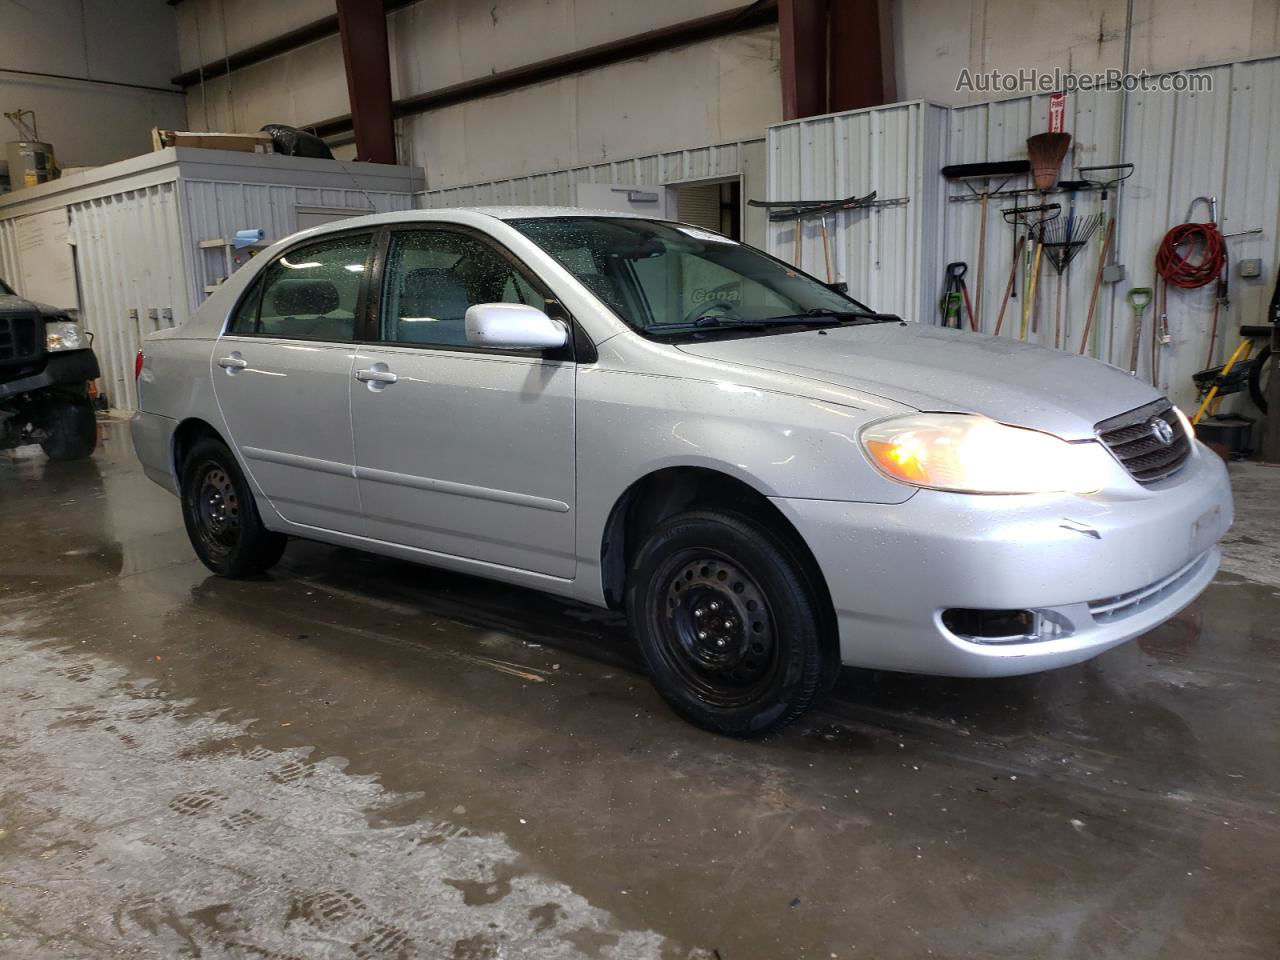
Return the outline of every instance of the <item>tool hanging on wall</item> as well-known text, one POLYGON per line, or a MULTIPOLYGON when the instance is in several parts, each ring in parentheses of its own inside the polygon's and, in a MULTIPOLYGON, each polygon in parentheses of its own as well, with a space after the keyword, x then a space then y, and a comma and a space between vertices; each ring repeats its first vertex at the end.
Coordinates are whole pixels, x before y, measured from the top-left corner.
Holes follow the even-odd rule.
POLYGON ((1016 269, 1021 252, 1026 241, 1023 236, 1016 236, 1009 276, 998 314, 997 320, 992 336, 999 336, 1006 308, 1014 288, 1016 276, 1016 269))
POLYGON ((1093 282, 1085 326, 1081 340, 1079 353, 1083 355, 1086 351, 1092 329, 1098 295, 1115 229, 1115 218, 1108 220, 1093 282))
POLYGON ((976 331, 975 317, 964 278, 968 268, 966 262, 953 262, 946 265, 944 292, 940 302, 943 326, 962 328, 959 315, 960 307, 963 305, 969 320, 970 329, 976 331))
MULTIPOLYGON (((1014 228, 1015 242, 1011 268, 1011 276, 1016 274, 1020 255, 1024 250, 1029 258, 1032 249, 1036 244, 1036 232, 1043 228, 1043 224, 1051 221, 1059 216, 1061 207, 1057 202, 1032 206, 1007 208, 1001 211, 1006 222, 1014 228), (1017 242, 1020 230, 1025 230, 1028 243, 1024 245, 1017 242)), ((1016 284, 1007 293, 1005 303, 1010 297, 1017 299, 1016 284)), ((1021 336, 1024 340, 1026 324, 1024 320, 1021 336)), ((1004 304, 1002 304, 1001 317, 1003 316, 1004 304)), ((1028 275, 1030 271, 1029 265, 1027 269, 1028 275)))
MULTIPOLYGON (((1063 132, 1047 132, 1033 135, 1027 139, 1028 157, 1035 186, 1043 195, 1056 187, 1062 162, 1071 144, 1071 135, 1063 132)), ((1038 223, 1034 261, 1028 286, 1027 297, 1024 303, 1023 322, 1020 336, 1025 339, 1029 323, 1033 333, 1038 331, 1038 316, 1035 312, 1036 304, 1036 291, 1043 251, 1043 233, 1046 221, 1042 218, 1038 223)))
POLYGON ((1066 217, 1050 221, 1042 231, 1044 252, 1048 256, 1056 271, 1054 343, 1055 349, 1064 346, 1069 335, 1069 328, 1064 331, 1062 325, 1062 276, 1069 264, 1086 245, 1100 224, 1102 215, 1096 214, 1077 219, 1073 193, 1072 202, 1066 217))
POLYGON ((802 260, 803 251, 802 244, 804 220, 821 217, 821 234, 823 242, 825 267, 828 284, 833 281, 830 251, 830 243, 825 216, 845 211, 903 205, 909 202, 909 198, 902 197, 885 200, 877 200, 877 190, 861 196, 853 196, 838 200, 811 200, 767 201, 747 199, 748 206, 766 209, 768 220, 772 222, 794 221, 793 240, 793 264, 798 269, 803 269, 802 260))
POLYGON ((1225 242, 1217 224, 1217 197, 1200 196, 1193 199, 1188 209, 1186 222, 1170 229, 1161 242, 1155 255, 1155 270, 1161 281, 1160 316, 1153 333, 1151 349, 1152 363, 1152 384, 1158 386, 1159 360, 1160 347, 1171 342, 1167 310, 1169 285, 1184 289, 1199 289, 1217 280, 1219 285, 1215 299, 1210 328, 1207 366, 1211 366, 1220 308, 1227 302, 1227 289, 1223 275, 1228 265, 1225 242), (1210 218, 1207 222, 1191 222, 1191 216, 1199 203, 1209 206, 1210 218))
MULTIPOLYGON (((1103 249, 1100 253, 1098 270, 1090 303, 1089 313, 1086 319, 1086 330, 1091 330, 1099 286, 1101 282, 1116 283, 1123 279, 1124 267, 1117 262, 1109 262, 1108 254, 1115 256, 1118 252, 1112 247, 1118 210, 1119 193, 1118 186, 1134 174, 1134 163, 1121 163, 1110 165, 1096 165, 1077 167, 1077 174, 1081 179, 1100 191, 1100 199, 1106 225, 1103 240, 1103 249), (1116 189, 1116 197, 1114 201, 1109 200, 1112 189, 1116 189)), ((1107 344, 1106 359, 1110 361, 1113 349, 1114 324, 1109 324, 1107 330, 1107 344)))
POLYGON ((978 246, 974 306, 974 316, 978 330, 982 327, 982 303, 984 288, 986 233, 989 201, 992 194, 1000 192, 1012 178, 1030 173, 1030 162, 1023 160, 983 163, 960 164, 943 167, 941 173, 946 179, 961 181, 980 201, 978 246), (977 190, 970 181, 982 180, 982 190, 977 190), (997 178, 1002 178, 993 191, 991 181, 997 178))
POLYGON ((1127 296, 1127 301, 1133 313, 1132 346, 1130 356, 1129 372, 1131 376, 1137 376, 1138 361, 1143 323, 1143 317, 1147 308, 1152 303, 1153 291, 1149 288, 1140 288, 1136 287, 1130 289, 1127 296))

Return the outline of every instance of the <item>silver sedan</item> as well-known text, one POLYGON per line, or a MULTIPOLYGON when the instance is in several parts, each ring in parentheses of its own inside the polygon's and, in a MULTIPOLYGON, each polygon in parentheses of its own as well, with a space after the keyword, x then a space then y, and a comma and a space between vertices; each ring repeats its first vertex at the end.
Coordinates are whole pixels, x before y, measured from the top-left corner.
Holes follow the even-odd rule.
POLYGON ((213 572, 234 578, 263 573, 280 558, 288 536, 322 541, 523 585, 627 613, 655 686, 683 717, 717 732, 756 736, 798 716, 829 689, 841 664, 956 676, 1017 675, 1079 662, 1154 628, 1194 599, 1213 577, 1233 508, 1223 463, 1195 441, 1185 417, 1152 387, 1095 360, 887 316, 759 251, 692 225, 578 210, 530 208, 404 212, 348 220, 296 234, 265 251, 220 286, 185 326, 151 335, 144 344, 133 440, 148 476, 178 494, 194 550, 213 572))

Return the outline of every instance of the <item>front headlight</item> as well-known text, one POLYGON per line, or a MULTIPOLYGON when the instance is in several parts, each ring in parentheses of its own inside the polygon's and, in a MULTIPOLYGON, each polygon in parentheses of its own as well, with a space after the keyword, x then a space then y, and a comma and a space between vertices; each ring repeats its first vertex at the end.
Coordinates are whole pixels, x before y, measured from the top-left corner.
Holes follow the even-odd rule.
POLYGON ((1007 426, 985 417, 965 414, 917 414, 890 419, 869 425, 861 432, 861 442, 873 463, 890 478, 916 486, 955 492, 982 494, 1091 493, 1105 484, 1102 473, 1088 451, 1039 431, 1007 426))
POLYGON ((88 345, 86 336, 78 323, 67 320, 50 322, 46 324, 46 349, 51 352, 81 349, 88 345))

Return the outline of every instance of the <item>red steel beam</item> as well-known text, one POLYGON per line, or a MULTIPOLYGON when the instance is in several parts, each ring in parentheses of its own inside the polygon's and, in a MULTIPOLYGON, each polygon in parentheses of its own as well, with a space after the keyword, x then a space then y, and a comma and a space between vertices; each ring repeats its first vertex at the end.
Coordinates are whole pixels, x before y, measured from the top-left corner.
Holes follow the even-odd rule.
POLYGON ((828 112, 827 78, 828 45, 827 32, 828 0, 778 0, 779 31, 781 50, 781 69, 784 119, 789 120, 828 112))
POLYGON ((337 11, 358 160, 392 165, 397 162, 393 114, 393 105, 386 17, 381 0, 337 0, 337 11))
POLYGON ((828 110, 834 112, 880 105, 886 102, 879 0, 830 0, 830 74, 828 110))

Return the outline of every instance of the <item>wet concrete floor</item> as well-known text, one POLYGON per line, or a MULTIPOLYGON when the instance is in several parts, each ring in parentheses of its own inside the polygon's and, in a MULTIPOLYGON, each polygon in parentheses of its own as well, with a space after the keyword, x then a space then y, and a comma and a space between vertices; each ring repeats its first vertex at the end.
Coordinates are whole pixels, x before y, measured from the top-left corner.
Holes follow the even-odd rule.
POLYGON ((1248 515, 1233 534, 1223 574, 1197 603, 1160 630, 1084 665, 1030 678, 976 682, 846 670, 833 700, 798 726, 764 742, 741 743, 708 735, 675 720, 647 684, 619 618, 525 591, 320 545, 293 543, 272 575, 251 583, 215 579, 191 556, 175 499, 140 475, 123 424, 111 424, 91 461, 57 465, 36 454, 0 454, 0 957, 9 958, 645 958, 1273 958, 1280 955, 1280 596, 1275 572, 1280 470, 1232 467, 1248 515))

